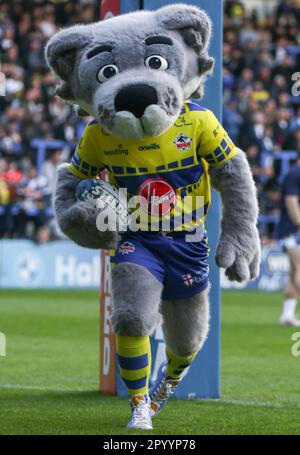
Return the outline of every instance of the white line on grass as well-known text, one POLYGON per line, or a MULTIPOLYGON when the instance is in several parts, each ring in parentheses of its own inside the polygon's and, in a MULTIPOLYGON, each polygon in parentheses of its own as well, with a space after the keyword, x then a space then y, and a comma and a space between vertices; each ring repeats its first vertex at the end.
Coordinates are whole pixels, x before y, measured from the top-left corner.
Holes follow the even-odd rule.
POLYGON ((206 402, 211 402, 223 404, 228 404, 244 406, 266 407, 273 408, 300 408, 300 405, 292 403, 284 403, 273 401, 275 402, 262 402, 254 400, 239 400, 227 398, 215 399, 205 399, 200 400, 206 402))
POLYGON ((71 388, 63 387, 65 388, 56 387, 36 386, 30 385, 10 384, 0 384, 0 389, 12 389, 27 390, 31 390, 51 392, 80 392, 89 391, 85 388, 86 389, 80 388, 71 388))
MULTIPOLYGON (((207 399, 203 398, 198 401, 220 404, 224 404, 244 406, 262 407, 273 408, 300 408, 300 405, 295 403, 284 403, 273 401, 275 402, 262 402, 254 400, 239 400, 227 398, 213 399, 207 399)), ((42 386, 27 385, 15 384, 0 384, 0 389, 8 389, 31 390, 35 391, 58 392, 86 392, 90 390, 83 388, 66 388, 42 386)))

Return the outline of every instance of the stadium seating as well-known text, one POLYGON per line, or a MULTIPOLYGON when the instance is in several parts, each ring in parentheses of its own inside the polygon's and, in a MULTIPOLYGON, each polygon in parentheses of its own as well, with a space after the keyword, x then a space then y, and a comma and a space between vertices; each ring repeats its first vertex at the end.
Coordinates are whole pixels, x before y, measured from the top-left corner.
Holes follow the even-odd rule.
MULTIPOLYGON (((54 95, 55 79, 46 66, 44 58, 44 47, 50 36, 59 28, 78 22, 89 22, 99 18, 99 2, 86 2, 68 1, 68 15, 61 2, 12 2, 5 0, 0 4, 0 54, 2 58, 2 71, 6 78, 6 97, 0 97, 0 234, 5 237, 38 236, 38 229, 18 230, 13 220, 22 213, 30 225, 37 218, 51 230, 49 238, 57 238, 57 231, 53 229, 51 199, 53 188, 52 173, 45 175, 45 169, 59 165, 59 159, 52 157, 60 151, 60 160, 68 160, 76 146, 88 119, 78 119, 73 111, 54 95), (47 188, 43 187, 44 196, 35 202, 28 200, 27 191, 20 191, 20 185, 44 184, 43 177, 47 180, 47 188), (29 175, 33 167, 37 170, 36 180, 30 183, 29 175)), ((280 186, 287 171, 300 151, 300 96, 294 96, 292 75, 300 66, 300 14, 293 1, 278 2, 277 9, 269 12, 268 17, 260 11, 251 11, 249 2, 231 0, 224 2, 225 11, 224 26, 224 114, 223 123, 233 140, 246 152, 257 184, 261 210, 259 225, 264 241, 272 242, 280 205, 280 186)))

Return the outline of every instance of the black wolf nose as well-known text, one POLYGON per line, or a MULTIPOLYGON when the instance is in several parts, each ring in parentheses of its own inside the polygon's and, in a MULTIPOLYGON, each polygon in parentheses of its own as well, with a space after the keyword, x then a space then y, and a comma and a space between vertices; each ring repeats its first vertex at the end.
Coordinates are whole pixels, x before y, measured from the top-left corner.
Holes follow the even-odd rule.
POLYGON ((119 91, 115 99, 115 105, 116 111, 128 111, 134 114, 138 118, 142 117, 146 108, 150 105, 158 103, 158 99, 156 91, 153 87, 145 84, 137 84, 133 85, 130 85, 123 88, 119 91))

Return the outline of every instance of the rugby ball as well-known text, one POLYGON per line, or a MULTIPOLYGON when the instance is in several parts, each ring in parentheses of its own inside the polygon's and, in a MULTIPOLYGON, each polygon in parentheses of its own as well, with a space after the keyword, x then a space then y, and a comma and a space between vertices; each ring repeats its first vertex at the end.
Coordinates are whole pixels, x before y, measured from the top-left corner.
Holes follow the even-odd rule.
POLYGON ((110 230, 114 224, 118 231, 125 231, 128 225, 129 217, 126 194, 121 190, 118 189, 106 181, 95 178, 93 179, 85 179, 80 181, 77 186, 75 192, 75 196, 78 201, 84 202, 90 206, 98 212, 97 221, 98 230, 105 231, 105 226, 110 226, 110 230))

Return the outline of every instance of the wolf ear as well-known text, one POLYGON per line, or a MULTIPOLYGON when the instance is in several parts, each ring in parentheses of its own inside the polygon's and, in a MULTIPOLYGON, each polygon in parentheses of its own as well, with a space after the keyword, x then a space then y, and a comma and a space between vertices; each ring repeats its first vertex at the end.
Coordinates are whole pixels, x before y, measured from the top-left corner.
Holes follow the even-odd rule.
MULTIPOLYGON (((174 30, 179 32, 187 45, 193 48, 198 55, 198 60, 199 76, 204 80, 205 76, 213 71, 214 59, 208 56, 208 48, 211 36, 211 21, 208 15, 202 10, 197 7, 184 4, 174 4, 158 9, 156 13, 157 20, 159 24, 169 30, 174 30)), ((197 89, 192 95, 192 97, 199 98, 203 97, 203 81, 202 81, 197 89)))
POLYGON ((48 41, 45 52, 46 60, 49 66, 60 79, 60 83, 56 88, 56 94, 65 100, 74 100, 75 96, 72 92, 71 85, 68 81, 73 72, 76 65, 76 60, 77 52, 87 44, 91 39, 88 35, 87 26, 79 25, 61 31, 57 33, 48 41))
POLYGON ((63 81, 67 81, 73 72, 75 65, 77 52, 87 44, 91 40, 91 36, 88 36, 88 32, 85 25, 80 25, 78 26, 74 26, 56 33, 48 42, 47 44, 45 53, 47 62, 56 75, 63 81))
POLYGON ((193 47, 198 54, 205 52, 207 49, 209 44, 211 33, 211 21, 207 14, 202 10, 197 7, 183 4, 174 4, 158 9, 156 12, 157 19, 159 24, 170 30, 178 30, 182 35, 186 43, 187 44, 193 47))

